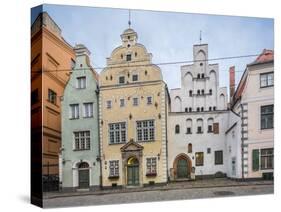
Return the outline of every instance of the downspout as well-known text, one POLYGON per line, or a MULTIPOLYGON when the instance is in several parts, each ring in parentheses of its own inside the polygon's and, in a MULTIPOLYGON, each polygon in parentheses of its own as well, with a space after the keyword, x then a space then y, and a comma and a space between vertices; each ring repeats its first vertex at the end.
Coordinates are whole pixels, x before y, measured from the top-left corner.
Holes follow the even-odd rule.
POLYGON ((98 145, 99 157, 98 155, 100 166, 100 177, 99 175, 100 181, 100 189, 101 189, 103 184, 102 183, 102 166, 101 151, 100 133, 100 116, 99 118, 100 114, 99 101, 100 94, 99 90, 99 86, 97 84, 97 90, 95 91, 97 95, 97 101, 98 117, 97 115, 98 119, 98 145))
MULTIPOLYGON (((165 104, 165 118, 166 116, 165 120, 166 130, 165 129, 166 139, 166 164, 167 168, 166 169, 166 174, 167 182, 171 181, 169 179, 169 174, 168 159, 168 136, 167 129, 168 131, 167 126, 168 128, 167 123, 168 123, 167 119, 168 121, 167 105, 167 100, 169 105, 169 99, 166 99, 165 104)), ((164 87, 166 87, 165 91, 166 90, 165 92, 167 92, 167 86, 164 87)), ((167 96, 165 93, 165 98, 167 98, 167 96)))

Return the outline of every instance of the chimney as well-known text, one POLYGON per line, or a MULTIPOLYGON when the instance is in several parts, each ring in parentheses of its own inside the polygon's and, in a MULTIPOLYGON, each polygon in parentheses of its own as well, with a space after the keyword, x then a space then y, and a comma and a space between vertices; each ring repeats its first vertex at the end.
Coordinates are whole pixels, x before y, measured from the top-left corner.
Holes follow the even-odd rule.
POLYGON ((229 69, 229 84, 230 94, 230 98, 231 100, 233 96, 235 91, 235 66, 231 66, 229 69))

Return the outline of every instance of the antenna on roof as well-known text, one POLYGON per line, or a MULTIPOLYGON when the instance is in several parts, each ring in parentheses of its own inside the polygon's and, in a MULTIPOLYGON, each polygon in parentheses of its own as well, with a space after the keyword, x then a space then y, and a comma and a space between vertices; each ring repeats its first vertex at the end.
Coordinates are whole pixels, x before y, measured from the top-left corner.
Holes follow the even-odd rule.
POLYGON ((128 23, 130 29, 131 27, 131 12, 129 8, 129 18, 128 23))
POLYGON ((200 41, 200 45, 202 41, 202 31, 200 29, 200 39, 199 37, 200 41))

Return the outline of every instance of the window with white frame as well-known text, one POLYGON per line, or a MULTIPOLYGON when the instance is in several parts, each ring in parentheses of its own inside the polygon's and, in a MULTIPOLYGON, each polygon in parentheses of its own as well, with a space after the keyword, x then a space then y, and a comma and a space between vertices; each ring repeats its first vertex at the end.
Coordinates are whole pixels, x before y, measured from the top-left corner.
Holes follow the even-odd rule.
POLYGON ((126 141, 126 131, 127 131, 126 127, 126 123, 125 122, 122 122, 118 123, 110 123, 109 126, 109 143, 112 144, 125 143, 126 141))
POLYGON ((273 169, 274 165, 273 166, 274 161, 273 159, 274 157, 273 152, 273 148, 270 148, 266 149, 262 149, 260 150, 261 158, 261 170, 269 169, 273 169))
POLYGON ((203 119, 197 119, 197 133, 199 134, 203 133, 203 119))
POLYGON ((137 141, 151 141, 155 139, 155 127, 154 120, 144 120, 142 121, 138 121, 136 122, 137 128, 137 141))
POLYGON ((146 161, 146 175, 156 175, 157 171, 157 161, 156 157, 150 157, 152 158, 147 158, 146 161))
POLYGON ((119 160, 111 160, 113 161, 109 161, 109 177, 118 177, 119 175, 119 160))
POLYGON ((74 149, 77 150, 89 150, 90 148, 90 131, 77 131, 79 132, 74 132, 74 149))
POLYGON ((138 97, 134 97, 133 100, 133 106, 138 106, 139 102, 139 101, 138 97))
POLYGON ((124 107, 125 105, 125 100, 126 99, 122 98, 120 100, 120 107, 124 107))
POLYGON ((152 96, 147 96, 147 105, 152 105, 152 96))
POLYGON ((272 129, 274 124, 274 106, 272 105, 267 105, 265 106, 261 106, 261 129, 272 129))
POLYGON ((186 129, 186 134, 192 134, 192 119, 187 119, 186 121, 186 125, 187 129, 186 127, 187 131, 186 129))
POLYGON ((52 103, 52 104, 56 104, 57 102, 57 93, 50 89, 48 89, 48 101, 52 103))
POLYGON ((79 104, 70 104, 70 119, 78 119, 79 117, 79 104))
POLYGON ((82 77, 77 77, 77 88, 80 89, 85 89, 86 87, 86 77, 84 76, 82 77))
POLYGON ((93 117, 93 103, 85 103, 83 104, 84 108, 84 116, 85 118, 92 117, 93 117))
POLYGON ((260 74, 260 86, 261 88, 273 86, 274 84, 274 76, 273 72, 268 72, 270 73, 264 73, 260 74))
POLYGON ((111 109, 112 107, 112 101, 111 100, 107 100, 106 103, 106 107, 107 109, 111 109))
POLYGON ((213 131, 213 127, 214 119, 212 118, 208 118, 207 122, 208 126, 208 133, 214 132, 213 131))

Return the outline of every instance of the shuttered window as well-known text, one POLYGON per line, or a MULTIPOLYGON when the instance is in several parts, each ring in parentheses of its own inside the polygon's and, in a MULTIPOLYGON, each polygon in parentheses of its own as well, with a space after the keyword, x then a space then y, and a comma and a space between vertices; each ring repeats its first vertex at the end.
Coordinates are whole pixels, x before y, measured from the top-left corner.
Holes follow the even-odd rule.
POLYGON ((219 123, 214 123, 213 126, 213 133, 215 134, 219 134, 219 123))

